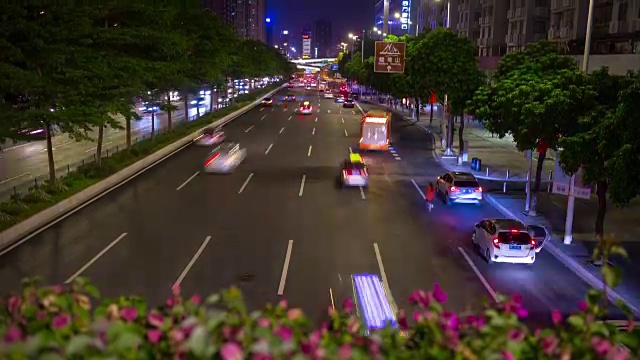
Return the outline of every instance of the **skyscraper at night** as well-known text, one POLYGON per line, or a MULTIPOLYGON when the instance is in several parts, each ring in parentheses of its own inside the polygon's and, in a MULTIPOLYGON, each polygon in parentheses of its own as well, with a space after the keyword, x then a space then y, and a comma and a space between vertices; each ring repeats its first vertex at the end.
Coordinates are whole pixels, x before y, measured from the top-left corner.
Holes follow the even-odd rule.
POLYGON ((332 45, 332 22, 325 20, 318 20, 313 23, 312 38, 312 47, 313 57, 318 58, 325 58, 330 56, 330 54, 336 55, 332 45))
POLYGON ((266 0, 202 0, 202 7, 207 9, 219 15, 225 23, 232 27, 238 36, 266 42, 266 0))

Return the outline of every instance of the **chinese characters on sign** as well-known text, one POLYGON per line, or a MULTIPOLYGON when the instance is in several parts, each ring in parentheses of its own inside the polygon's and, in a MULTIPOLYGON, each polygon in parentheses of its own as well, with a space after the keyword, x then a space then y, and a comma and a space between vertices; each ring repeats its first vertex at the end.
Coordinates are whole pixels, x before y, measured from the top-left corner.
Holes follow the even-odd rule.
POLYGON ((406 43, 402 42, 394 42, 376 41, 375 46, 375 53, 374 72, 383 73, 404 73, 405 62, 406 43))
POLYGON ((552 192, 556 194, 569 195, 570 191, 575 197, 589 199, 591 195, 591 188, 589 184, 584 184, 582 173, 582 168, 580 168, 575 175, 575 185, 573 189, 570 189, 571 177, 570 175, 563 172, 558 160, 560 158, 559 151, 556 154, 556 159, 553 174, 553 185, 552 192))
POLYGON ((410 15, 411 1, 409 0, 403 0, 402 3, 401 12, 401 16, 400 20, 401 24, 401 29, 406 31, 409 32, 410 24, 410 15))

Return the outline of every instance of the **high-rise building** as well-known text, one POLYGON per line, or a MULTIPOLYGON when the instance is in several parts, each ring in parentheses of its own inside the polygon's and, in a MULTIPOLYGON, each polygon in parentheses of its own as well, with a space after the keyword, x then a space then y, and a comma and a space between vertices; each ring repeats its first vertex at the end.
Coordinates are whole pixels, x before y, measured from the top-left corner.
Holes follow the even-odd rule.
POLYGON ((295 54, 291 54, 291 50, 290 50, 293 45, 291 43, 291 38, 289 30, 282 30, 280 33, 279 41, 278 43, 278 47, 285 50, 285 56, 289 57, 289 58, 293 56, 295 54))
POLYGON ((306 30, 303 30, 301 36, 302 34, 302 58, 305 59, 310 59, 312 56, 312 31, 308 29, 304 29, 306 30))
POLYGON ((225 23, 232 27, 240 37, 266 42, 266 0, 202 0, 202 6, 219 15, 225 23))
MULTIPOLYGON (((423 28, 417 28, 420 23, 420 18, 428 1, 426 0, 388 0, 389 4, 389 12, 388 25, 389 33, 398 36, 406 34, 416 35, 416 31, 421 32, 423 28)), ((375 16, 374 23, 377 28, 381 30, 384 28, 384 0, 377 0, 375 3, 375 16)))
POLYGON ((313 57, 318 58, 325 58, 335 54, 332 44, 332 22, 325 20, 318 20, 313 23, 312 40, 313 53, 313 57))

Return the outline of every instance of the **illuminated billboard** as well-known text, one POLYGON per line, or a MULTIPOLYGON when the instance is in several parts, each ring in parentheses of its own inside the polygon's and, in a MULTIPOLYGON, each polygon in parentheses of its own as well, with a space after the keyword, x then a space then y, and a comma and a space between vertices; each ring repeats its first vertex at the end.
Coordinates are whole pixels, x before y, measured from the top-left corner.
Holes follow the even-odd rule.
POLYGON ((302 48, 302 52, 303 58, 310 58, 311 56, 311 39, 309 35, 303 35, 302 48))
POLYGON ((409 32, 410 26, 410 21, 411 15, 410 17, 411 5, 411 0, 402 0, 401 7, 401 16, 400 20, 401 24, 401 29, 406 31, 409 32))

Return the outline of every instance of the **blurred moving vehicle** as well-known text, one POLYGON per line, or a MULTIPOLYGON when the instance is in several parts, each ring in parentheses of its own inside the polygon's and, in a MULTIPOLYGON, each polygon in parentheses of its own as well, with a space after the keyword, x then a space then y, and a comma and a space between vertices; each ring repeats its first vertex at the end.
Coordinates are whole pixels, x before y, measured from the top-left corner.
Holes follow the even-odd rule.
POLYGON ((326 99, 330 99, 334 98, 334 96, 332 92, 330 91, 332 90, 326 90, 324 93, 324 98, 326 99))
POLYGON ((473 174, 466 172, 448 172, 438 178, 436 186, 437 190, 444 197, 444 201, 447 205, 458 202, 463 203, 474 203, 479 204, 483 198, 483 190, 482 188, 473 174))
POLYGON ((195 99, 190 101, 190 104, 193 105, 201 106, 201 105, 205 104, 206 100, 204 96, 200 96, 195 99))
POLYGON ((309 101, 305 101, 300 104, 298 111, 298 112, 305 115, 312 114, 313 108, 309 101))
POLYGON ((354 92, 351 92, 350 94, 350 98, 357 101, 358 99, 359 101, 359 94, 354 92))
POLYGON ((266 97, 262 99, 260 103, 261 106, 272 106, 273 104, 273 99, 270 97, 266 97))
POLYGON ((224 132, 219 128, 215 128, 211 127, 203 130, 202 135, 196 139, 196 145, 203 146, 211 146, 219 144, 223 142, 226 137, 224 132))
POLYGON ((474 246, 477 246, 480 252, 486 259, 489 264, 496 262, 531 264, 535 263, 536 251, 536 242, 528 232, 527 226, 523 223, 517 220, 511 219, 484 219, 474 225, 472 236, 472 242, 474 246))
POLYGON ((360 149, 366 151, 372 150, 381 151, 388 151, 391 140, 391 116, 389 112, 381 111, 368 111, 362 118, 361 123, 359 146, 360 149))
POLYGON ((351 99, 345 99, 343 103, 343 108, 354 108, 355 106, 355 102, 351 99))
POLYGON ((246 149, 240 148, 239 143, 227 143, 216 147, 207 157, 204 162, 204 172, 209 173, 231 173, 237 166, 243 162, 246 156, 246 149))
POLYGON ((339 96, 335 98, 335 103, 343 103, 345 102, 345 98, 343 96, 339 96))
POLYGON ((158 102, 146 102, 142 104, 142 106, 138 109, 144 113, 155 113, 161 111, 160 106, 162 105, 158 102))
POLYGON ((37 140, 46 140, 46 131, 44 125, 39 127, 34 127, 22 128, 17 130, 18 136, 19 139, 28 141, 37 140))
POLYGON ((341 168, 341 173, 340 177, 342 186, 347 186, 368 187, 368 170, 366 165, 360 154, 355 153, 351 153, 348 159, 343 162, 341 168))
POLYGON ((284 99, 286 101, 291 102, 296 100, 296 96, 294 95, 286 95, 284 99))
POLYGON ((391 302, 389 297, 380 278, 375 274, 363 273, 365 274, 353 274, 351 281, 354 293, 353 297, 356 301, 359 315, 361 316, 365 327, 364 331, 366 335, 373 331, 379 330, 390 326, 394 328, 398 328, 398 322, 391 306, 391 302))

